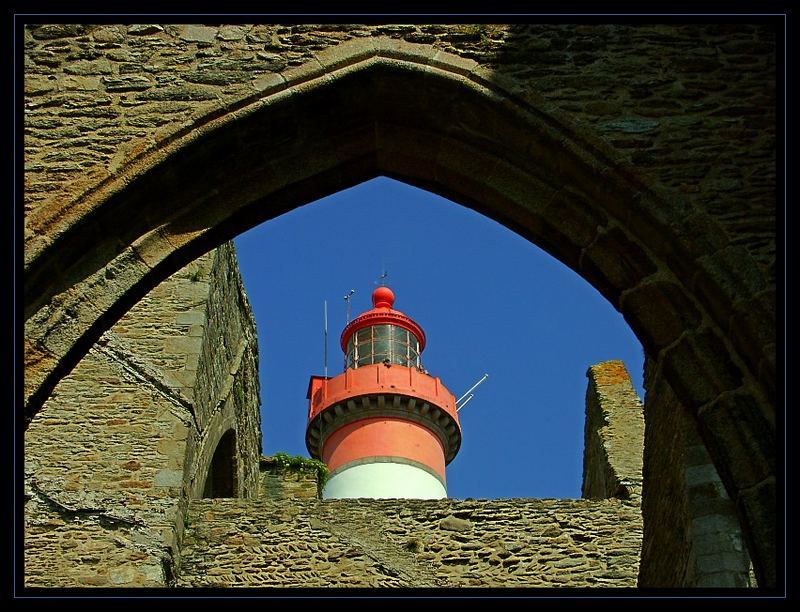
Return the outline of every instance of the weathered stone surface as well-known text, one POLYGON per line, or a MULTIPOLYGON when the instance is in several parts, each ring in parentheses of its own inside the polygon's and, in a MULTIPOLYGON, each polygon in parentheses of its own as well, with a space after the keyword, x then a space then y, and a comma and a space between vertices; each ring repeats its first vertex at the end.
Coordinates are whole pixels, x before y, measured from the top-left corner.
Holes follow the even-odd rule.
POLYGON ((641 520, 637 504, 619 500, 316 500, 286 499, 277 501, 261 500, 196 500, 190 507, 178 587, 238 586, 321 587, 635 587, 641 540, 641 520), (443 529, 443 524, 460 527, 443 529))
MULTIPOLYGON (((601 130, 610 132, 617 131, 631 133, 639 133, 652 131, 659 126, 659 121, 639 118, 625 118, 602 123, 599 126, 601 130)), ((609 114, 606 112, 602 112, 604 108, 598 113, 598 109, 596 105, 592 107, 594 113, 600 114, 609 114)), ((587 104, 587 110, 591 109, 587 104)))
POLYGON ((590 382, 587 388, 583 470, 582 497, 594 499, 617 498, 639 500, 642 489, 642 444, 637 441, 644 441, 644 416, 641 402, 633 387, 628 373, 622 361, 609 361, 591 366, 587 373, 590 382))
POLYGON ((164 30, 164 28, 157 24, 135 24, 127 27, 127 33, 135 35, 150 35, 155 34, 164 30))
POLYGON ((120 92, 139 91, 151 88, 155 85, 149 78, 137 75, 126 76, 128 77, 107 78, 103 78, 102 81, 106 90, 110 92, 120 92))
POLYGON ((694 414, 702 406, 718 397, 721 393, 738 388, 742 383, 742 374, 736 364, 730 362, 721 339, 710 330, 705 329, 692 333, 688 333, 664 353, 664 374, 669 378, 672 388, 686 407, 694 414))
MULTIPOLYGON (((711 212, 726 207, 721 219, 732 232, 745 212, 750 219, 774 217, 774 142, 744 134, 737 138, 731 129, 742 129, 741 100, 753 100, 767 119, 774 117, 775 36, 770 26, 741 24, 722 32, 713 24, 702 26, 681 24, 646 27, 618 24, 601 33, 581 33, 582 26, 566 24, 414 25, 388 26, 337 25, 334 31, 324 25, 190 25, 168 26, 149 24, 95 26, 86 38, 87 26, 67 24, 29 25, 30 45, 25 54, 51 75, 73 68, 73 52, 84 54, 77 62, 120 61, 121 53, 150 55, 144 66, 181 59, 180 65, 190 64, 203 49, 186 51, 181 45, 200 42, 221 59, 236 53, 269 53, 276 61, 297 63, 334 48, 341 41, 369 40, 382 36, 398 41, 425 45, 491 67, 492 71, 515 80, 521 94, 534 91, 609 136, 646 137, 625 154, 647 150, 654 160, 666 160, 673 153, 669 139, 680 125, 691 121, 694 127, 680 147, 680 157, 652 168, 663 183, 679 188, 705 151, 713 152, 714 166, 720 172, 736 171, 747 160, 747 176, 698 176, 692 198, 711 212), (730 118, 708 113, 715 105, 726 110, 730 118), (720 194, 739 193, 735 207, 720 194), (656 30, 671 30, 670 35, 652 34, 656 30), (601 58, 589 50, 604 49, 601 58), (653 109, 659 109, 659 118, 651 119, 653 109), (581 61, 580 53, 590 53, 586 61, 581 61), (675 95, 690 92, 690 99, 675 95), (705 53, 718 48, 713 57, 705 53)), ((744 237, 750 251, 765 263, 774 258, 774 249, 754 235, 744 237)), ((185 86, 181 72, 174 72, 161 87, 185 86)), ((774 134, 774 122, 768 122, 761 133, 774 134)), ((42 107, 39 112, 52 112, 53 107, 42 107)), ((271 70, 283 70, 277 63, 271 70)), ((221 81, 215 87, 229 85, 221 81)))
POLYGON ((204 26, 192 25, 184 25, 180 31, 180 38, 188 41, 210 43, 214 40, 219 30, 216 28, 204 26))
POLYGON ((599 234, 596 240, 585 249, 581 257, 581 271, 613 304, 617 304, 619 293, 635 286, 646 276, 656 271, 657 267, 648 257, 639 245, 632 242, 619 227, 599 234))
POLYGON ((320 484, 317 472, 313 470, 288 469, 282 468, 262 457, 261 466, 259 496, 270 500, 300 498, 309 499, 317 499, 320 495, 320 484))
POLYGON ((676 340, 682 333, 699 325, 701 318, 700 312, 677 284, 661 281, 645 282, 621 297, 621 304, 626 312, 626 319, 638 336, 647 352, 655 355, 676 340))
MULTIPOLYGON (((360 45, 363 58, 380 46, 383 57, 408 59, 431 70, 451 71, 468 83, 480 83, 495 94, 505 92, 578 140, 605 162, 567 180, 562 173, 577 165, 566 140, 541 143, 515 125, 498 132, 540 157, 545 150, 561 180, 554 190, 589 184, 593 191, 574 206, 562 207, 554 194, 544 216, 508 213, 502 203, 488 202, 486 209, 545 247, 563 223, 566 246, 552 249, 610 298, 651 330, 652 350, 693 324, 695 314, 681 299, 684 295, 702 310, 703 336, 674 345, 658 375, 670 379, 683 402, 693 411, 743 383, 749 396, 775 402, 776 343, 768 342, 774 330, 774 305, 762 305, 753 295, 775 290, 777 260, 775 234, 776 204, 776 28, 770 23, 736 24, 545 24, 362 25, 358 24, 117 25, 31 24, 24 29, 25 217, 26 261, 43 252, 57 237, 52 230, 69 211, 89 209, 82 197, 122 171, 142 152, 216 120, 258 96, 280 90, 285 80, 278 71, 300 66, 293 76, 313 76, 310 63, 324 68, 330 83, 356 56, 339 52, 342 43, 360 45), (646 311, 646 292, 638 293, 639 303, 619 304, 615 298, 652 269, 667 283, 677 276, 683 289, 658 299, 662 309, 676 311, 659 326, 659 316, 646 311), (613 198, 618 171, 643 188, 642 198, 613 198), (610 224, 623 229, 620 239, 604 244, 610 224), (577 265, 583 248, 585 268, 577 265), (167 105, 185 106, 165 113, 167 105), (249 70, 241 64, 255 58, 249 70)), ((58 359, 53 342, 26 340, 26 391, 44 381, 58 359)), ((473 118, 443 97, 430 107, 448 110, 436 130, 486 123, 494 109, 489 102, 473 118)), ((426 180, 437 178, 435 165, 406 149, 403 171, 426 180)), ((752 542, 775 532, 763 494, 751 502, 766 506, 747 515, 766 522, 753 527, 752 542)), ((60 321, 51 334, 55 342, 68 343, 68 335, 56 327, 89 321, 88 311, 78 319, 48 313, 37 320, 60 321)), ((473 202, 483 203, 480 177, 487 164, 460 186, 473 202)), ((490 138, 477 145, 496 161, 495 143, 490 138)), ((517 183, 509 192, 527 202, 533 196, 517 183)), ((427 88, 409 87, 392 93, 420 97, 427 88)), ((122 291, 109 282, 107 296, 91 300, 99 304, 122 291)), ((770 430, 775 422, 764 406, 758 408, 770 430)), ((669 450, 667 433, 655 443, 669 450)), ((413 120, 423 120, 432 111, 418 111, 413 120)), ((772 438, 768 435, 751 446, 758 449, 772 438)))
POLYGON ((190 265, 154 289, 113 327, 61 383, 27 430, 25 438, 25 484, 28 500, 25 506, 25 586, 89 586, 154 587, 170 585, 172 569, 180 557, 179 540, 188 497, 202 494, 215 442, 226 428, 235 428, 241 458, 234 458, 239 496, 249 497, 257 495, 260 440, 255 333, 231 246, 224 246, 190 265), (247 350, 234 356, 211 347, 189 369, 186 350, 220 339, 246 338, 247 350), (198 338, 189 335, 194 326, 214 335, 198 338), (200 394, 214 405, 200 408, 193 396, 200 394), (213 282, 197 283, 198 271, 213 282), (211 412, 228 416, 220 420, 206 417, 211 412))
POLYGON ((448 530, 462 532, 466 532, 472 530, 472 524, 469 520, 461 519, 451 515, 449 515, 441 520, 439 523, 439 527, 444 530, 448 530))
POLYGON ((645 522, 639 587, 751 587, 757 585, 750 577, 750 559, 734 503, 729 497, 694 421, 659 372, 655 360, 645 358, 646 416, 644 479, 642 511, 649 519, 645 522), (658 486, 652 485, 652 479, 658 477, 658 486))

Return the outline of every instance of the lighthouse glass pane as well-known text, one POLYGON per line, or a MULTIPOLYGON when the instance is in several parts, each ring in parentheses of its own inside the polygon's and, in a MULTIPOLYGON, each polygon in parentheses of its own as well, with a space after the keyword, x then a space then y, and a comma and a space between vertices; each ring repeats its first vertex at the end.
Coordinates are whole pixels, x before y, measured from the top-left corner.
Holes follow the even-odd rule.
POLYGON ((348 341, 347 347, 346 358, 346 368, 354 368, 354 358, 355 346, 354 339, 352 336, 348 341))
POLYGON ((360 330, 348 341, 347 350, 347 367, 357 368, 361 366, 381 363, 387 360, 391 363, 409 367, 419 367, 419 341, 414 335, 402 327, 391 325, 379 325, 360 330))
POLYGON ((387 339, 376 339, 373 344, 373 352, 376 357, 376 361, 381 361, 389 355, 391 342, 387 339), (378 355, 382 355, 379 360, 378 355))

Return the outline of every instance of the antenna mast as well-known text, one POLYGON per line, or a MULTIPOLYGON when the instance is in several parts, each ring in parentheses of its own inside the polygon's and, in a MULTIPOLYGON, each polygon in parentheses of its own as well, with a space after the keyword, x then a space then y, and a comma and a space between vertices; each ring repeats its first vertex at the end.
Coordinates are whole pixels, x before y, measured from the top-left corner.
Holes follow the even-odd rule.
POLYGON ((474 396, 473 391, 489 377, 488 373, 485 373, 481 379, 477 382, 459 398, 456 402, 456 412, 460 411, 474 396))
POLYGON ((377 279, 376 283, 380 286, 386 286, 386 282, 385 280, 388 276, 388 272, 384 266, 381 276, 377 279))
POLYGON ((328 328, 327 305, 327 299, 324 302, 324 376, 327 381, 328 375, 328 328))
POLYGON ((344 297, 346 304, 346 324, 349 324, 350 320, 350 300, 356 290, 352 289, 344 297))

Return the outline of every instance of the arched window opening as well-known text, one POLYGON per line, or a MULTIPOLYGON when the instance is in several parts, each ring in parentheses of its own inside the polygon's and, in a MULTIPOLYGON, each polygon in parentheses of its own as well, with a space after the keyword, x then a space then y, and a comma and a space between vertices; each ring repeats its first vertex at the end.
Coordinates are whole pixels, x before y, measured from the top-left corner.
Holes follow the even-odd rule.
POLYGON ((228 498, 235 497, 238 491, 237 480, 237 461, 235 432, 229 429, 219 441, 210 464, 203 491, 202 498, 228 498))

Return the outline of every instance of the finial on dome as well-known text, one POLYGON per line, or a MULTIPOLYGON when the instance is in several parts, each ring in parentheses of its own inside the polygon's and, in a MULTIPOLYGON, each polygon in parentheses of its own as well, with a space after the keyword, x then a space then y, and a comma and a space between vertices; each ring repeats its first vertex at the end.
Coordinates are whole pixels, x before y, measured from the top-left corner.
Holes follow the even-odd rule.
POLYGON ((375 289, 372 294, 372 303, 375 308, 392 308, 395 297, 391 289, 385 286, 380 286, 375 289))

